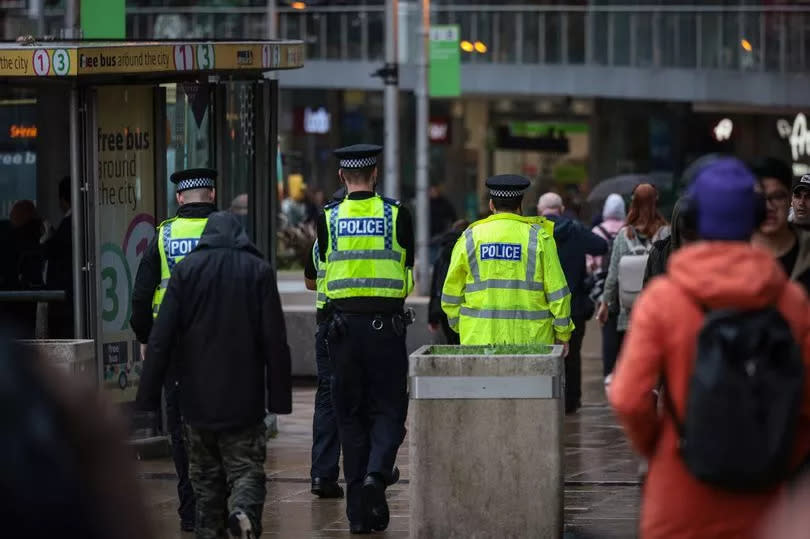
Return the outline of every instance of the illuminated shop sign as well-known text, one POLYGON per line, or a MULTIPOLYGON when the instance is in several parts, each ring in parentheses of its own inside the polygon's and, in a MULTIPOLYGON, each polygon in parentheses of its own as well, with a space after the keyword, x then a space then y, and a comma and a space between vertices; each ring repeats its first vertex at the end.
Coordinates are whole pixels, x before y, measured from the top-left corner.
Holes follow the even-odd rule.
POLYGON ((810 132, 808 132, 806 115, 802 113, 798 113, 794 119, 792 125, 787 119, 779 119, 777 122, 777 130, 781 138, 786 139, 791 149, 793 174, 799 176, 810 173, 810 165, 801 161, 810 155, 810 132))
POLYGON ((330 131, 331 123, 331 115, 322 107, 314 110, 308 107, 304 111, 304 131, 308 134, 326 134, 330 131))
POLYGON ((723 118, 725 119, 720 120, 717 125, 713 129, 713 134, 715 139, 719 142, 725 141, 730 139, 733 131, 733 124, 732 120, 728 118, 723 118))

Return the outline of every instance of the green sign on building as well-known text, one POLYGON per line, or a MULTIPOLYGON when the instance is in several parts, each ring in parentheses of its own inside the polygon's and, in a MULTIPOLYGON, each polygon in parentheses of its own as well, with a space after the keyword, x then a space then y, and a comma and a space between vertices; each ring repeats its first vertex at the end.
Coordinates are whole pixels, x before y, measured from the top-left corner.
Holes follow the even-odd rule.
POLYGON ((126 39, 126 17, 125 0, 82 0, 80 6, 81 28, 85 39, 126 39))
POLYGON ((439 25, 430 27, 428 79, 429 83, 429 96, 434 97, 457 97, 461 94, 460 83, 460 58, 459 37, 460 33, 458 25, 439 25))

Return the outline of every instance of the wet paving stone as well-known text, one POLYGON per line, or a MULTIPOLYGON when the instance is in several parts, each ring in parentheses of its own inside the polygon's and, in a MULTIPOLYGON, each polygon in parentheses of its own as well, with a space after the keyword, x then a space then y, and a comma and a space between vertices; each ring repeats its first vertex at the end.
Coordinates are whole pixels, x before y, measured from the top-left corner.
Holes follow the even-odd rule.
MULTIPOLYGON (((635 538, 641 494, 638 484, 638 460, 632 453, 605 400, 598 358, 583 359, 583 406, 578 413, 565 418, 565 452, 565 539, 635 538)), ((267 499, 263 515, 263 537, 300 538, 350 538, 344 500, 320 500, 309 493, 309 475, 314 387, 302 386, 295 388, 293 414, 279 418, 280 435, 268 442, 268 454, 265 468, 267 476, 267 499)), ((173 465, 169 458, 138 463, 156 537, 162 539, 190 539, 194 534, 180 533, 176 507, 176 487, 173 465)), ((383 533, 375 533, 373 537, 408 538, 409 518, 408 479, 409 477, 407 438, 398 455, 402 481, 388 489, 387 493, 391 514, 389 529, 383 533)))

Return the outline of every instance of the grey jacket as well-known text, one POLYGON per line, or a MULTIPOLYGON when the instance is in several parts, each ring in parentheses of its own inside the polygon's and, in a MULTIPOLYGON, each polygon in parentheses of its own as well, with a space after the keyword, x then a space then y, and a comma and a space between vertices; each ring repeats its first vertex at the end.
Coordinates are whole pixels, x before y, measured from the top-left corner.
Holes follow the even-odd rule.
MULTIPOLYGON (((623 256, 630 254, 630 248, 627 244, 627 233, 628 227, 624 227, 619 232, 614 240, 610 263, 604 287, 603 299, 611 312, 619 312, 617 323, 617 331, 626 331, 629 325, 629 310, 621 308, 619 302, 619 293, 618 278, 619 262, 623 256)), ((663 226, 650 240, 636 231, 635 238, 629 241, 632 246, 651 245, 653 242, 667 238, 670 233, 670 226, 663 226)))

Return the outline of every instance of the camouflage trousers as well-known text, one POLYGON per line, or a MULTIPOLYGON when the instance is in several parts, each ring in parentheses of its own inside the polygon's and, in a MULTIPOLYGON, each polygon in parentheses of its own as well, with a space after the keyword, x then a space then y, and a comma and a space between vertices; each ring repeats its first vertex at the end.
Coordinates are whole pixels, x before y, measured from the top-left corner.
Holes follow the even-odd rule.
POLYGON ((186 443, 189 459, 189 470, 192 486, 197 499, 195 539, 219 539, 227 537, 226 527, 229 514, 237 510, 242 510, 249 517, 255 537, 261 536, 261 519, 266 493, 264 465, 266 457, 266 427, 263 421, 256 425, 241 429, 225 431, 213 431, 185 426, 186 443))

